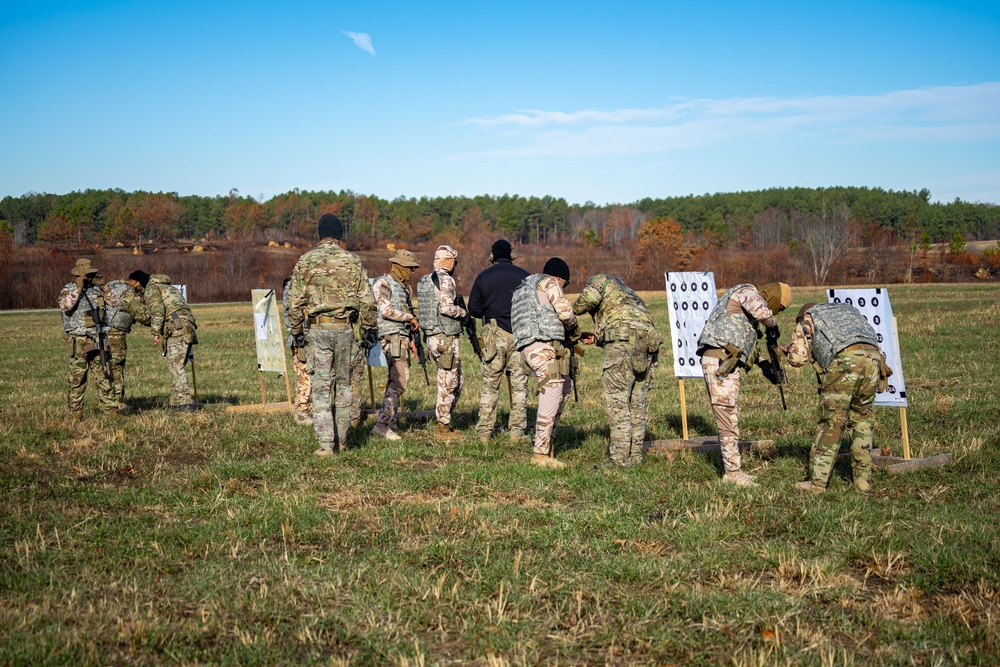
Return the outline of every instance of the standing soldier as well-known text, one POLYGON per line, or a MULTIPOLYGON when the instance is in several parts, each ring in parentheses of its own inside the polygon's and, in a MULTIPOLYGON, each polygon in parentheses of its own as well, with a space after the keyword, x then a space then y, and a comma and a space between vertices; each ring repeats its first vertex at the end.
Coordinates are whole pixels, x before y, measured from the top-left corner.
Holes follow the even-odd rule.
POLYGON ((604 348, 603 374, 602 379, 605 411, 610 425, 610 443, 608 453, 612 464, 622 467, 629 467, 642 462, 642 446, 646 432, 648 396, 662 338, 654 327, 651 314, 642 299, 619 278, 605 274, 598 274, 589 279, 582 292, 573 305, 573 311, 578 317, 588 312, 592 315, 595 325, 595 333, 584 333, 580 340, 586 344, 596 344, 604 348))
POLYGON ((436 436, 445 440, 452 440, 460 437, 459 433, 450 427, 452 412, 460 397, 462 386, 462 370, 460 356, 460 334, 462 330, 462 321, 467 315, 466 310, 455 303, 457 297, 456 284, 452 274, 457 262, 458 251, 448 245, 441 245, 436 249, 433 265, 434 271, 420 279, 418 286, 418 307, 429 353, 437 365, 436 436))
POLYGON ((83 405, 88 375, 93 374, 102 408, 109 412, 118 412, 118 402, 113 385, 103 373, 99 349, 101 334, 100 329, 104 300, 100 284, 104 282, 89 259, 79 258, 72 270, 75 280, 65 285, 59 295, 57 303, 62 313, 62 320, 70 361, 70 369, 68 387, 68 408, 70 417, 76 419, 82 416, 83 405))
POLYGON ((103 326, 107 336, 111 353, 112 368, 115 380, 114 385, 120 410, 126 409, 125 399, 125 370, 127 351, 126 337, 135 321, 148 326, 150 322, 149 311, 130 282, 126 279, 110 281, 104 288, 105 306, 103 326))
POLYGON ((768 283, 760 288, 747 284, 741 284, 729 289, 720 299, 712 312, 698 341, 698 349, 711 404, 718 428, 724 467, 723 481, 743 486, 756 486, 753 477, 742 472, 739 448, 738 405, 741 368, 750 368, 756 360, 756 345, 758 337, 758 323, 765 325, 767 338, 776 342, 780 335, 775 314, 785 309, 791 301, 791 291, 787 283, 768 283))
POLYGON ((820 406, 819 429, 810 453, 810 481, 796 483, 798 488, 805 491, 821 492, 827 488, 839 448, 841 436, 848 421, 853 428, 852 449, 852 469, 855 489, 862 492, 869 491, 873 434, 873 408, 876 392, 880 387, 884 390, 891 372, 879 347, 877 334, 862 314, 850 304, 825 304, 807 303, 800 309, 791 341, 785 350, 789 364, 797 368, 812 360, 819 384, 820 406))
POLYGON ((314 453, 319 456, 331 456, 335 450, 346 450, 352 408, 351 367, 353 356, 354 335, 351 320, 357 318, 368 327, 375 322, 375 309, 368 283, 368 278, 359 258, 341 247, 343 224, 334 214, 323 214, 318 221, 319 245, 301 256, 294 267, 288 292, 288 316, 296 346, 307 348, 312 380, 312 416, 319 447, 314 453), (304 332, 308 316, 308 339, 304 332))
POLYGON ((145 301, 150 315, 150 326, 154 339, 154 344, 162 345, 172 380, 170 404, 174 409, 183 412, 196 410, 184 366, 186 363, 192 346, 197 344, 196 323, 190 308, 179 289, 171 285, 170 277, 161 273, 149 276, 145 289, 145 301))
POLYGON ((524 440, 527 426, 526 409, 528 371, 522 356, 515 347, 511 323, 511 303, 513 292, 530 273, 512 263, 515 258, 510 242, 500 239, 492 245, 489 261, 491 265, 477 276, 471 290, 468 304, 470 316, 483 319, 482 335, 483 339, 482 382, 479 417, 476 429, 480 443, 488 442, 493 433, 502 378, 508 372, 510 385, 510 411, 508 421, 508 432, 511 443, 524 440))
POLYGON ((534 274, 525 279, 515 291, 512 299, 511 320, 515 346, 522 354, 527 366, 535 373, 540 391, 533 450, 532 465, 563 469, 566 465, 554 458, 553 439, 565 401, 572 391, 571 363, 572 345, 580 339, 581 333, 572 305, 563 292, 570 279, 570 268, 561 258, 553 257, 547 261, 541 274, 534 274))
MULTIPOLYGON (((311 380, 308 362, 307 346, 300 347, 296 345, 289 317, 290 304, 289 299, 290 294, 289 288, 292 278, 288 276, 283 283, 283 316, 288 336, 287 344, 291 352, 293 366, 296 376, 295 393, 293 401, 293 417, 295 422, 301 424, 312 424, 311 385, 311 380)), ((308 330, 308 322, 303 313, 303 331, 308 330)))
POLYGON ((377 307, 377 332, 388 366, 388 380, 383 400, 372 433, 390 440, 399 440, 400 436, 394 432, 402 395, 407 387, 410 359, 410 350, 413 346, 412 336, 419 335, 419 321, 412 311, 408 282, 419 265, 410 250, 398 249, 390 259, 390 272, 376 279, 372 285, 372 291, 377 307))

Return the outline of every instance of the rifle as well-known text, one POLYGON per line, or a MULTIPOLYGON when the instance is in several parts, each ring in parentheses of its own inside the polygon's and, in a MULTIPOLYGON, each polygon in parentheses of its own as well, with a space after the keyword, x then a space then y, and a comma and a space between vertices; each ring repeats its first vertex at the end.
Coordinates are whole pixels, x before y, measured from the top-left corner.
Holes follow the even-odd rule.
POLYGON ((778 353, 777 339, 768 339, 765 345, 770 359, 759 362, 762 373, 770 382, 778 387, 782 402, 783 410, 788 410, 783 389, 783 385, 786 380, 785 373, 781 365, 778 353))
POLYGON ((468 338, 474 352, 481 361, 483 360, 483 353, 477 333, 476 321, 469 313, 463 296, 457 295, 454 303, 466 311, 466 315, 462 322, 462 327, 468 338))
POLYGON ((577 384, 577 378, 579 374, 579 362, 576 356, 583 357, 585 353, 583 349, 575 343, 570 345, 570 377, 572 382, 574 398, 574 402, 579 402, 577 384))
MULTIPOLYGON (((419 328, 417 331, 411 331, 414 348, 416 349, 418 361, 422 368, 425 379, 425 385, 430 386, 428 373, 426 368, 427 360, 427 355, 421 337, 423 333, 419 328)), ((407 291, 406 302, 411 314, 413 314, 414 311, 409 293, 407 291)))
POLYGON ((92 319, 97 331, 97 347, 100 357, 102 372, 104 376, 113 387, 115 382, 111 357, 110 345, 102 325, 99 308, 95 308, 84 287, 82 292, 89 308, 87 313, 92 319))

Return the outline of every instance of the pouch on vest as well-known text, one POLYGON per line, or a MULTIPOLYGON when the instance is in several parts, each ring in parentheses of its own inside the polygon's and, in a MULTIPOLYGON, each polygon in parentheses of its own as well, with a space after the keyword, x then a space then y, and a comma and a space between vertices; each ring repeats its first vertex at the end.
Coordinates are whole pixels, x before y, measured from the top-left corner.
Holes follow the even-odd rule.
POLYGON ((643 373, 648 369, 651 362, 651 355, 649 351, 649 344, 643 332, 637 331, 628 342, 629 351, 631 359, 632 367, 634 373, 643 373))
POLYGON ((556 356, 557 370, 558 376, 562 377, 570 375, 571 369, 571 354, 567 349, 560 345, 556 346, 556 356))
MULTIPOLYGON (((457 359, 451 344, 442 344, 437 361, 438 368, 447 371, 456 369, 457 364, 457 359)), ((443 337, 443 340, 450 340, 446 337, 443 337)))
POLYGON ((496 331, 497 327, 496 322, 492 320, 482 328, 482 334, 480 338, 480 346, 483 353, 482 362, 489 363, 496 357, 498 350, 496 340, 496 331))
POLYGON ((391 335, 389 338, 389 352, 391 357, 398 358, 405 356, 408 348, 409 339, 399 335, 391 335))

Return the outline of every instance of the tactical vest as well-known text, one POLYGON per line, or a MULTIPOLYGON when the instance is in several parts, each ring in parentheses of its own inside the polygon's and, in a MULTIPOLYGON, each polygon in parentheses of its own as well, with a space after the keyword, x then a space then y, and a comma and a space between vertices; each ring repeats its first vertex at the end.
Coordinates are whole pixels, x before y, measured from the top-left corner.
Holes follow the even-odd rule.
POLYGON ((857 343, 864 343, 879 347, 877 334, 861 313, 851 305, 843 304, 818 304, 807 311, 814 323, 811 350, 813 358, 826 370, 837 354, 846 348, 857 343))
POLYGON ((180 290, 169 283, 169 277, 161 274, 154 274, 147 285, 146 291, 157 290, 164 308, 163 334, 168 335, 173 331, 181 331, 183 327, 178 325, 188 324, 195 325, 195 319, 180 290))
POLYGON ((622 339, 619 332, 621 324, 627 329, 645 325, 652 327, 652 318, 642 299, 618 277, 604 275, 603 279, 607 281, 604 291, 601 304, 594 313, 595 335, 600 342, 622 339), (609 334, 605 339, 605 332, 609 334))
POLYGON ((129 334, 134 321, 132 317, 124 307, 122 303, 122 294, 132 288, 127 283, 121 280, 115 280, 108 283, 106 287, 109 294, 105 301, 105 308, 104 317, 102 321, 104 330, 108 332, 114 330, 129 334))
POLYGON ((742 309, 737 313, 727 316, 726 312, 728 303, 731 296, 736 290, 747 286, 745 283, 731 288, 721 297, 710 315, 698 340, 697 354, 701 355, 707 348, 725 348, 729 343, 740 349, 740 360, 745 364, 752 353, 757 341, 757 323, 742 309))
POLYGON ((435 271, 422 277, 418 283, 418 307, 421 326, 427 335, 445 334, 451 336, 458 336, 461 332, 461 321, 441 314, 438 294, 434 283, 435 271))
MULTIPOLYGON (((393 276, 387 274, 380 277, 375 282, 384 281, 388 283, 391 289, 391 296, 390 301, 393 308, 403 312, 409 312, 408 303, 408 294, 405 289, 393 276)), ((391 335, 410 335, 410 330, 407 323, 384 319, 379 311, 377 317, 377 330, 379 338, 391 335)), ((372 284, 373 290, 376 285, 372 284)))
POLYGON ((538 295, 538 285, 546 274, 535 274, 526 278, 514 292, 512 297, 511 320, 516 349, 520 350, 536 341, 565 341, 565 329, 552 304, 542 304, 538 295))
MULTIPOLYGON (((103 298, 100 288, 90 285, 80 297, 75 307, 70 312, 62 312, 62 320, 65 333, 71 336, 90 337, 96 340, 98 335, 98 329, 88 311, 92 308, 100 310, 103 306, 103 298)), ((68 283, 64 289, 71 289, 75 287, 75 283, 68 283)), ((98 320, 102 318, 99 313, 98 320)))

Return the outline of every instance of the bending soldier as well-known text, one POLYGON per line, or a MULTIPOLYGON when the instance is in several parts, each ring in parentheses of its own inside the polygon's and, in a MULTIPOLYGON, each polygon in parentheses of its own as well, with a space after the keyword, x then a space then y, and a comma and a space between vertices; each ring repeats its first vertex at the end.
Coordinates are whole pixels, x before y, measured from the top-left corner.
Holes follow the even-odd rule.
MULTIPOLYGON (((295 394, 293 400, 293 417, 295 422, 301 424, 312 424, 311 379, 308 362, 308 346, 301 347, 296 344, 289 319, 290 304, 289 299, 289 288, 292 278, 288 276, 283 283, 282 302, 283 317, 288 337, 287 345, 291 353, 293 367, 296 375, 295 394)), ((308 321, 303 313, 303 332, 307 331, 308 321)))
POLYGON ((457 404, 462 390, 462 369, 460 355, 460 336, 462 329, 462 321, 467 315, 466 310, 456 304, 457 290, 455 281, 452 275, 457 262, 457 251, 448 244, 437 247, 434 258, 433 272, 421 278, 418 284, 418 307, 428 351, 437 366, 436 423, 435 435, 445 441, 461 437, 451 426, 452 411, 457 404))
POLYGON ((577 317, 590 312, 595 324, 595 333, 584 333, 580 340, 586 344, 596 344, 604 348, 604 356, 602 380, 605 412, 610 424, 610 442, 608 451, 611 464, 628 467, 642 462, 642 447, 646 432, 648 396, 662 338, 653 326, 652 316, 642 299, 619 278, 599 273, 589 279, 572 308, 577 317))
POLYGON ((749 284, 738 285, 728 290, 720 299, 712 312, 698 341, 698 350, 712 408, 718 428, 724 467, 723 481, 744 486, 755 486, 754 478, 742 471, 739 447, 738 407, 741 368, 750 368, 756 360, 756 345, 758 337, 758 323, 763 324, 769 339, 776 341, 780 334, 774 315, 788 307, 791 300, 790 287, 784 283, 770 283, 758 288, 749 284))
POLYGON ((108 412, 117 412, 119 405, 114 388, 102 371, 99 347, 100 325, 103 317, 104 299, 101 287, 103 280, 89 259, 79 258, 72 270, 75 280, 65 285, 58 298, 57 304, 62 313, 62 322, 69 355, 68 408, 71 418, 79 418, 82 414, 83 406, 88 377, 92 375, 96 384, 101 407, 108 412))
POLYGON ((862 314, 850 304, 823 304, 807 303, 800 309, 791 341, 785 350, 789 364, 797 368, 812 360, 819 385, 820 406, 819 429, 810 452, 810 480, 797 483, 800 490, 821 492, 827 488, 845 427, 848 423, 853 427, 852 450, 852 466, 854 485, 857 490, 865 492, 869 490, 874 417, 873 412, 874 399, 881 382, 884 386, 891 374, 879 345, 877 334, 862 314))
POLYGON ((563 292, 570 279, 570 268, 561 258, 553 257, 546 262, 542 273, 528 276, 515 291, 512 299, 511 318, 515 346, 522 354, 526 364, 536 376, 540 392, 531 464, 545 467, 564 468, 565 464, 554 458, 553 439, 567 397, 572 393, 573 381, 571 377, 571 348, 581 334, 572 305, 563 292))
POLYGON ((125 369, 127 353, 126 335, 130 332, 133 324, 137 322, 149 327, 150 321, 148 309, 133 284, 140 285, 138 281, 127 279, 110 281, 104 288, 105 298, 105 309, 103 323, 108 340, 111 353, 112 368, 114 376, 114 385, 120 411, 126 409, 125 398, 125 369))
POLYGON ((172 380, 172 385, 169 405, 175 409, 184 412, 196 410, 184 366, 187 361, 192 346, 197 344, 196 323, 191 310, 179 289, 171 285, 170 277, 161 273, 148 276, 144 291, 144 299, 149 312, 151 329, 153 334, 154 343, 162 346, 172 380))
POLYGON ((407 387, 410 358, 410 351, 413 346, 412 336, 419 335, 419 321, 412 311, 408 282, 419 265, 411 251, 399 248, 390 259, 390 272, 376 279, 371 287, 377 309, 377 331, 380 343, 388 365, 388 380, 382 403, 372 433, 390 440, 399 440, 400 436, 395 432, 397 417, 401 404, 401 397, 407 387))
POLYGON ((514 291, 530 273, 512 263, 515 258, 510 242, 498 239, 491 248, 490 259, 491 265, 477 276, 471 290, 468 305, 470 315, 483 321, 482 336, 483 340, 482 383, 479 417, 476 429, 480 443, 487 443, 493 434, 502 378, 507 373, 510 391, 510 411, 508 419, 508 435, 511 442, 524 441, 527 426, 526 407, 528 378, 529 374, 522 356, 515 347, 511 321, 511 302, 514 291))
POLYGON ((358 257, 342 248, 343 224, 334 214, 324 214, 318 220, 317 229, 320 240, 318 246, 301 256, 294 267, 288 292, 288 316, 296 346, 307 348, 311 375, 313 425, 318 441, 318 449, 313 453, 319 456, 331 456, 335 450, 346 450, 352 407, 351 366, 353 357, 354 335, 351 320, 358 317, 365 326, 375 325, 375 310, 367 275, 358 257), (308 335, 305 327, 308 316, 308 335))

